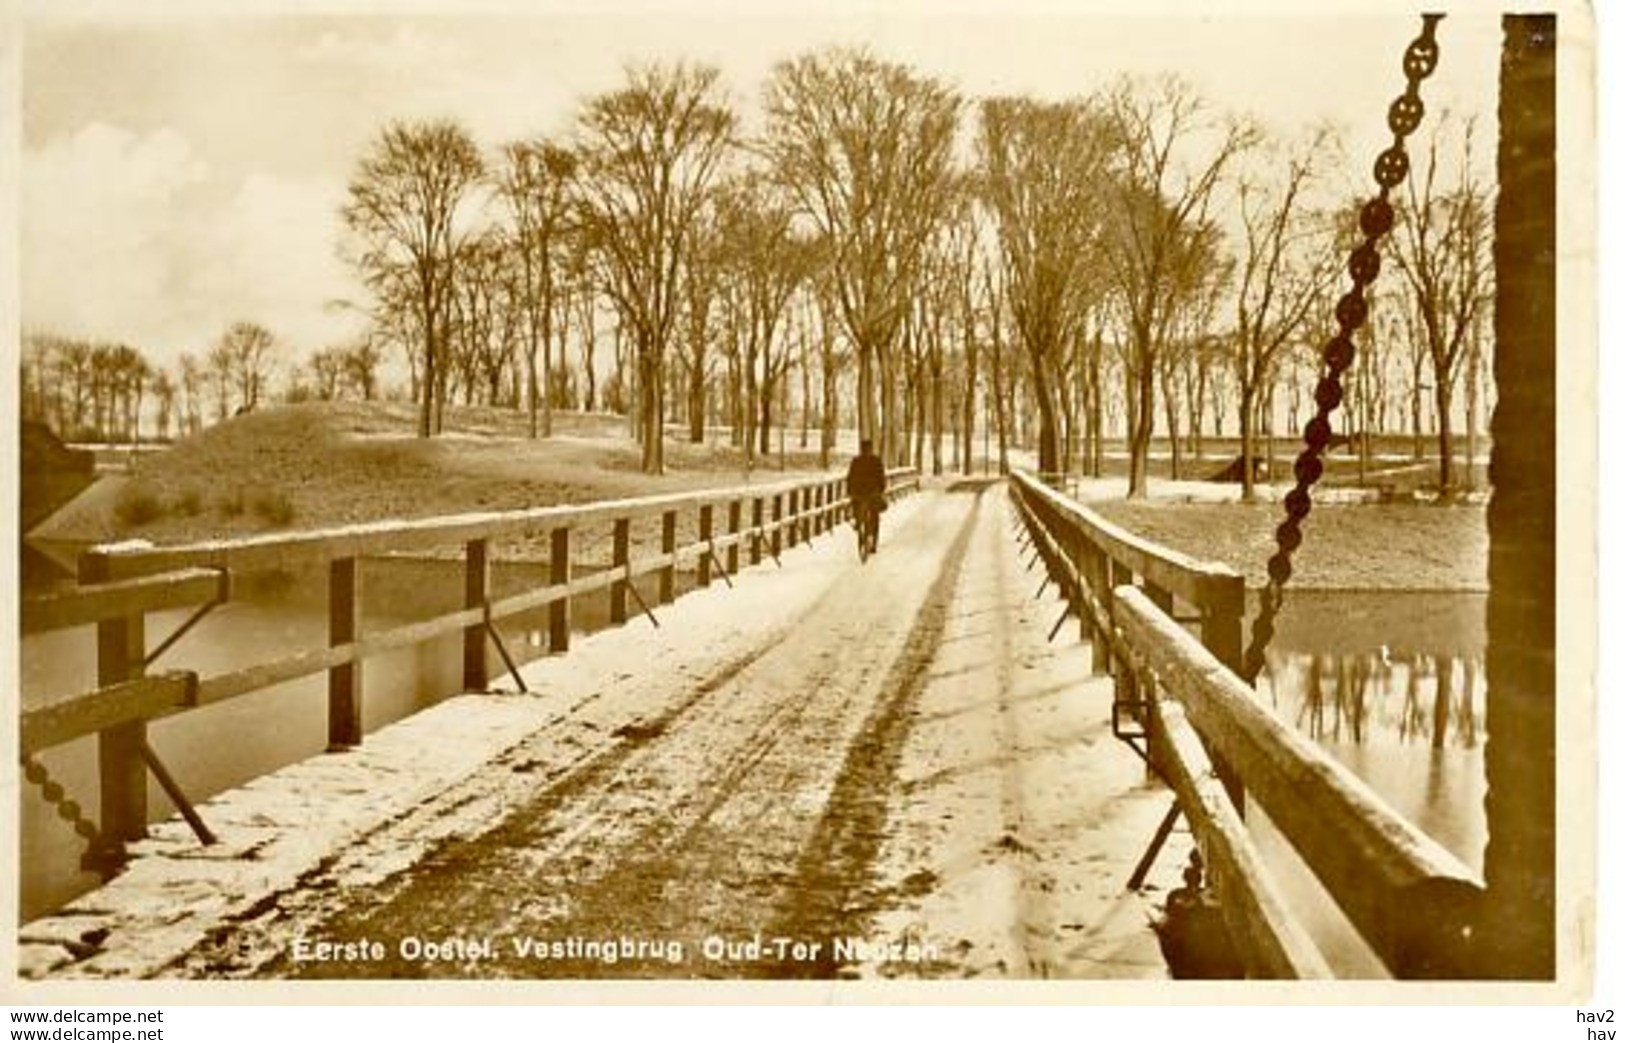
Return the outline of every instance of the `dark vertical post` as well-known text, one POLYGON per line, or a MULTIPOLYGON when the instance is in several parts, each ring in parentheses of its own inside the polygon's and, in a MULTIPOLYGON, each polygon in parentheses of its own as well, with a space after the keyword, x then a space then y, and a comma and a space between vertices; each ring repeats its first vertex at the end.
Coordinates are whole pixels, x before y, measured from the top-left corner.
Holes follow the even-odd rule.
MULTIPOLYGON (((465 546, 465 608, 479 608, 488 604, 490 576, 489 545, 486 539, 468 540, 465 546)), ((486 633, 484 621, 466 626, 463 635, 463 689, 470 692, 484 691, 488 685, 486 657, 486 633)))
MULTIPOLYGON (((1239 675, 1243 660, 1242 621, 1245 610, 1245 578, 1238 576, 1208 582, 1204 594, 1205 604, 1199 606, 1202 614, 1202 641, 1205 647, 1232 672, 1239 675)), ((1239 809, 1244 809, 1244 789, 1233 767, 1224 758, 1210 752, 1215 771, 1234 805, 1239 809)))
MULTIPOLYGON (((1096 602, 1103 606, 1107 604, 1105 591, 1107 580, 1104 554, 1093 543, 1086 540, 1085 562, 1086 583, 1096 602)), ((1111 636, 1099 625, 1096 615, 1091 611, 1088 618, 1087 636, 1091 643, 1091 673, 1096 676, 1107 674, 1109 667, 1108 659, 1111 636)))
POLYGON ((788 509, 790 522, 788 530, 787 543, 788 548, 794 548, 799 540, 799 533, 802 523, 801 508, 801 489, 792 489, 788 495, 788 509))
MULTIPOLYGON (((338 751, 360 744, 362 737, 362 664, 358 658, 329 668, 328 676, 328 749, 338 751)), ((334 647, 353 643, 360 636, 361 618, 361 564, 358 558, 350 557, 332 560, 329 565, 329 646, 334 647)))
MULTIPOLYGON (((1107 607, 1107 616, 1109 620, 1115 620, 1115 587, 1131 584, 1134 578, 1128 567, 1107 557, 1106 564, 1106 581, 1103 599, 1107 607)), ((1127 672, 1126 665, 1117 662, 1110 643, 1108 643, 1107 652, 1108 669, 1119 679, 1127 672)))
POLYGON ((736 499, 728 504, 728 531, 735 539, 730 542, 726 552, 726 566, 728 574, 733 575, 738 573, 740 556, 738 539, 742 526, 742 505, 740 500, 736 499))
POLYGON ((612 567, 616 575, 610 589, 610 623, 623 623, 627 620, 628 582, 626 567, 629 561, 630 539, 630 518, 618 518, 613 522, 612 567))
POLYGON ((762 555, 761 550, 761 530, 763 523, 763 500, 760 496, 752 499, 751 518, 752 534, 749 558, 749 562, 753 565, 760 563, 762 555))
MULTIPOLYGON (((100 848, 89 853, 100 870, 110 873, 125 862, 124 843, 146 837, 148 807, 146 773, 143 755, 147 734, 146 721, 133 721, 98 732, 98 760, 100 803, 100 848)), ((145 648, 144 616, 138 615, 100 621, 97 625, 97 685, 106 686, 141 677, 144 672, 145 648)), ((108 581, 107 559, 89 554, 81 560, 79 581, 89 583, 108 581)))
POLYGON ((709 542, 713 537, 714 508, 710 503, 699 507, 698 538, 701 543, 706 545, 699 558, 697 582, 699 587, 704 588, 708 587, 712 581, 712 552, 709 547, 709 542))
MULTIPOLYGON (((568 527, 562 526, 552 529, 549 562, 549 581, 552 586, 565 586, 571 582, 572 574, 570 542, 570 531, 568 527)), ((571 615, 571 599, 567 595, 549 604, 549 651, 555 653, 567 651, 570 643, 571 615)))
POLYGON ((783 494, 775 494, 772 498, 772 514, 773 528, 770 544, 772 556, 776 559, 780 556, 783 546, 783 494))
MULTIPOLYGON (((660 603, 671 603, 675 598, 676 567, 674 563, 668 563, 660 569, 658 581, 658 598, 660 603)), ((673 555, 676 549, 676 529, 677 515, 674 510, 668 510, 662 514, 661 549, 664 555, 673 555)))
POLYGON ((1491 499, 1486 513, 1489 538, 1486 675, 1487 685, 1485 758, 1487 839, 1484 855, 1485 894, 1477 977, 1548 980, 1555 976, 1556 690, 1555 651, 1556 291, 1555 179, 1557 18, 1548 14, 1503 16, 1494 258, 1496 275, 1494 375, 1497 401, 1491 424, 1491 499))

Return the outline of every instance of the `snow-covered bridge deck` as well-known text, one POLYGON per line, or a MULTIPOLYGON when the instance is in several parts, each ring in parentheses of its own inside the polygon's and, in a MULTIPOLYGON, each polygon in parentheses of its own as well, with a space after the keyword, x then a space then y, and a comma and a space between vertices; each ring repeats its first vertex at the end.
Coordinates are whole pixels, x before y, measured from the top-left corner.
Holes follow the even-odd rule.
MULTIPOLYGON (((1011 533, 1014 511, 1002 484, 933 487, 888 511, 880 555, 860 565, 846 527, 798 547, 662 611, 659 629, 638 618, 522 668, 529 695, 507 682, 451 699, 369 736, 358 747, 291 766, 200 805, 220 844, 202 848, 179 821, 156 826, 121 877, 22 930, 24 973, 57 977, 740 977, 857 976, 1166 977, 1150 921, 1153 900, 1124 886, 1167 804, 1167 793, 1111 731, 1111 679, 1090 677, 1090 651, 1072 628, 1048 642, 1059 603, 1033 597, 1039 574, 1026 572, 1011 533)), ((1168 852, 1152 881, 1166 888, 1180 860, 1168 852)))

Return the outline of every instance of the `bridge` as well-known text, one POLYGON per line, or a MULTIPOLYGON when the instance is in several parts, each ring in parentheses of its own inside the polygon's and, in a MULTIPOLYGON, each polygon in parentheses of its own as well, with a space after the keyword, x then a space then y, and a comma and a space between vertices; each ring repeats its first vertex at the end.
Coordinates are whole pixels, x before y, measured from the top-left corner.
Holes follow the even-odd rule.
MULTIPOLYGON (((1237 675, 1245 592, 1241 575, 1144 541, 1027 474, 1004 480, 928 480, 895 470, 880 554, 858 561, 841 484, 834 478, 164 547, 106 546, 84 556, 77 590, 23 602, 25 634, 95 624, 97 687, 20 714, 27 799, 46 799, 78 833, 106 883, 20 928, 21 971, 35 978, 704 977, 1326 978, 1334 971, 1293 912, 1248 826, 1250 807, 1264 811, 1391 974, 1425 979, 1465 976, 1484 883, 1346 769, 1263 707, 1237 675), (194 803, 162 754, 164 727, 299 677, 326 676, 326 750, 194 803), (325 572, 326 643, 209 673, 185 667, 187 634, 234 593, 234 578, 268 568, 325 572), (461 643, 461 683, 428 708, 365 734, 368 661, 449 634, 461 643), (460 576, 460 607, 425 620, 368 627, 365 574, 391 556, 449 553, 460 576), (95 819, 43 764, 45 750, 94 736, 98 772, 95 819), (495 582, 497 555, 525 540, 545 548, 545 577, 529 585, 495 582), (528 613, 546 630, 546 649, 530 659, 501 623, 528 613), (608 628, 583 636, 573 617, 588 597, 608 595, 608 628), (178 813, 150 824, 149 776, 178 813), (149 614, 191 612, 154 642, 149 614)), ((219 725, 217 742, 252 745, 258 737, 219 725)))

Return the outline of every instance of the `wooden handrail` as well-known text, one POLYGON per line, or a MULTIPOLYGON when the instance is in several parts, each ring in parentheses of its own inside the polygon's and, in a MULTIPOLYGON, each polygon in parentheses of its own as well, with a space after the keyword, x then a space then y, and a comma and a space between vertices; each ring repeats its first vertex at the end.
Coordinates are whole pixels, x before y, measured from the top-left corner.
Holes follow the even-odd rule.
MULTIPOLYGON (((788 490, 831 489, 840 484, 835 474, 814 479, 483 515, 463 515, 300 533, 250 537, 166 548, 113 545, 90 551, 86 574, 129 577, 23 601, 24 634, 96 622, 137 619, 149 611, 222 600, 229 594, 229 569, 295 561, 339 561, 363 548, 377 554, 482 538, 549 525, 558 531, 592 520, 605 521, 685 505, 700 506, 742 498, 765 499, 788 490), (207 563, 211 566, 162 571, 183 563, 207 563)), ((113 684, 22 715, 25 754, 129 722, 147 720, 249 694, 272 685, 356 664, 378 653, 432 639, 628 582, 820 519, 827 524, 845 505, 844 493, 827 496, 799 496, 792 512, 734 532, 710 535, 666 552, 633 558, 612 568, 574 575, 564 569, 566 579, 415 622, 300 651, 201 679, 190 673, 174 673, 113 684)), ((917 471, 899 467, 888 472, 889 485, 897 492, 919 483, 917 471)))
POLYGON ((90 624, 112 619, 166 609, 187 607, 228 599, 229 581, 226 573, 217 569, 192 568, 106 583, 82 585, 66 592, 21 598, 21 633, 27 635, 90 624))
POLYGON ((1241 574, 1226 564, 1199 560, 1153 542, 1112 523, 1094 511, 1049 487, 1029 474, 1017 470, 1012 476, 1018 490, 1023 496, 1049 510, 1063 523, 1077 531, 1108 556, 1148 582, 1196 606, 1205 607, 1220 601, 1233 601, 1245 585, 1241 574))
MULTIPOLYGON (((796 489, 809 488, 841 479, 831 472, 814 478, 674 493, 590 503, 375 522, 290 533, 273 533, 163 547, 136 546, 127 543, 94 547, 83 556, 101 561, 109 578, 124 578, 200 566, 240 570, 277 567, 416 550, 592 523, 739 498, 766 498, 796 489)), ((906 479, 912 469, 893 469, 888 476, 906 479)))
POLYGON ((1156 678, 1155 688, 1176 699, 1210 751, 1225 761, 1383 961, 1399 977, 1450 977, 1464 973, 1466 945, 1483 885, 1462 862, 1393 809, 1361 779, 1259 703, 1249 688, 1205 647, 1132 586, 1115 590, 1116 624, 1140 665, 1156 678))
POLYGON ((197 676, 191 672, 177 671, 113 684, 38 708, 24 711, 20 716, 20 746, 22 756, 30 756, 44 749, 128 723, 153 719, 195 704, 198 687, 197 676))
POLYGON ((1289 911, 1276 882, 1254 844, 1241 815, 1219 781, 1202 742, 1177 702, 1151 700, 1150 757, 1175 793, 1203 853, 1207 877, 1219 897, 1221 913, 1248 979, 1321 979, 1333 977, 1330 968, 1297 919, 1289 911))

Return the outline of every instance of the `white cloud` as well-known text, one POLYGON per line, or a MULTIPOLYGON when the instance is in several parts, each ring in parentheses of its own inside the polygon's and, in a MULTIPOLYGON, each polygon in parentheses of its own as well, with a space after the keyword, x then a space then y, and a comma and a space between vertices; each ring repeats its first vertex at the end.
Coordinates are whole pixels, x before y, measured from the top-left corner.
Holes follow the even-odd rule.
POLYGON ((208 168, 183 136, 167 129, 142 138, 115 127, 95 123, 25 154, 22 173, 21 256, 24 323, 56 327, 98 337, 132 338, 131 319, 144 324, 152 302, 163 299, 176 276, 163 219, 174 213, 176 200, 207 179, 208 168))
POLYGON ((25 153, 23 162, 22 287, 24 325, 75 335, 121 340, 142 348, 156 361, 170 363, 181 351, 201 351, 232 320, 251 319, 269 327, 300 357, 354 327, 355 319, 324 306, 330 298, 356 295, 348 271, 335 253, 341 186, 322 180, 296 181, 255 173, 235 184, 223 183, 183 135, 168 129, 144 135, 96 123, 25 153))

